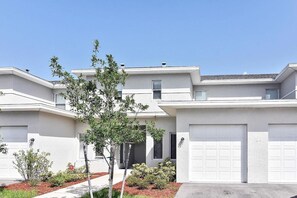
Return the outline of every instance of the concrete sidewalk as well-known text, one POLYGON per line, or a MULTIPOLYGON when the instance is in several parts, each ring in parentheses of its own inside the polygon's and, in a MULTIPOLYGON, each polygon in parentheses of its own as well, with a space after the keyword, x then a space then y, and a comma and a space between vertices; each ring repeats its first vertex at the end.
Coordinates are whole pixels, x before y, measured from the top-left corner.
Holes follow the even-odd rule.
MULTIPOLYGON (((70 186, 62 189, 38 196, 35 198, 75 198, 80 197, 86 193, 88 192, 88 181, 70 186)), ((97 191, 105 187, 108 187, 108 179, 109 175, 106 175, 101 177, 93 179, 91 181, 93 191, 97 191)), ((121 181, 122 182, 124 170, 120 170, 116 172, 115 171, 113 183, 115 184, 121 181)), ((129 175, 130 171, 128 169, 128 174, 126 175, 129 175)))

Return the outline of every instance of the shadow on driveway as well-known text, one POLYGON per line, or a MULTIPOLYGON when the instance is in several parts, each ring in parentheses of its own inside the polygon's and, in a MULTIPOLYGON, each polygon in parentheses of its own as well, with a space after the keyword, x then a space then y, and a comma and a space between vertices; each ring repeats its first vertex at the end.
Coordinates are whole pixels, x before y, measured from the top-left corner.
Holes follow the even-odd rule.
POLYGON ((297 184, 206 184, 188 183, 184 183, 180 188, 175 197, 176 198, 297 198, 297 184))

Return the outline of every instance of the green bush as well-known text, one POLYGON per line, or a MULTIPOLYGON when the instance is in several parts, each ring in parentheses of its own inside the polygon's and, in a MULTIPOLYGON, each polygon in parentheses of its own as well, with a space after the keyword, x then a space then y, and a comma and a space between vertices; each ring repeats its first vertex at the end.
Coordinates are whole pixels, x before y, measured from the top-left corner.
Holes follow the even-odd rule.
POLYGON ((59 172, 55 175, 53 176, 49 179, 49 183, 50 183, 52 187, 58 186, 62 186, 66 183, 75 181, 87 178, 85 174, 78 173, 80 174, 72 173, 70 173, 66 171, 63 172, 59 172))
POLYGON ((146 181, 150 184, 154 184, 154 181, 158 178, 156 176, 152 174, 149 174, 145 176, 144 179, 146 181))
POLYGON ((51 184, 51 187, 63 186, 65 183, 66 182, 65 177, 62 173, 58 173, 58 174, 54 176, 49 179, 49 183, 51 184))
POLYGON ((64 171, 63 175, 65 179, 65 182, 70 182, 79 180, 87 178, 86 177, 86 175, 84 174, 78 173, 80 174, 72 173, 65 173, 64 171))
POLYGON ((165 189, 168 183, 166 180, 162 179, 159 179, 155 180, 154 184, 156 185, 154 187, 157 189, 165 189))
POLYGON ((127 186, 128 185, 130 187, 138 186, 138 185, 140 181, 140 179, 132 175, 130 176, 126 179, 127 186))
MULTIPOLYGON (((94 192, 93 193, 93 197, 96 198, 107 198, 108 196, 108 188, 104 188, 104 189, 94 192)), ((136 195, 132 195, 124 194, 123 198, 149 198, 145 196, 136 195)), ((113 190, 112 193, 112 198, 119 198, 120 196, 120 192, 118 191, 113 190)), ((89 193, 86 193, 86 194, 81 197, 83 198, 90 198, 90 197, 89 193)))
MULTIPOLYGON (((168 181, 173 182, 176 180, 176 167, 174 163, 170 161, 169 157, 168 159, 167 157, 164 161, 158 164, 158 169, 160 170, 160 174, 162 171, 166 176, 168 179, 168 181)), ((165 177, 164 179, 166 179, 165 177)))
POLYGON ((138 189, 147 189, 149 185, 149 182, 145 181, 147 180, 141 179, 140 180, 137 185, 138 187, 138 189))
POLYGON ((46 182, 47 181, 54 175, 52 171, 49 171, 49 172, 41 174, 40 175, 41 181, 46 182))
POLYGON ((34 182, 42 180, 41 179, 41 175, 47 174, 49 172, 49 168, 52 166, 52 162, 48 160, 48 158, 50 154, 44 152, 40 153, 38 149, 36 152, 32 149, 26 150, 28 151, 21 150, 16 153, 14 153, 15 161, 13 161, 14 166, 24 179, 25 180, 34 180, 34 182))
POLYGON ((152 171, 153 169, 148 167, 145 163, 140 163, 142 164, 133 164, 133 169, 131 173, 134 176, 139 178, 143 178, 148 174, 152 173, 152 171))

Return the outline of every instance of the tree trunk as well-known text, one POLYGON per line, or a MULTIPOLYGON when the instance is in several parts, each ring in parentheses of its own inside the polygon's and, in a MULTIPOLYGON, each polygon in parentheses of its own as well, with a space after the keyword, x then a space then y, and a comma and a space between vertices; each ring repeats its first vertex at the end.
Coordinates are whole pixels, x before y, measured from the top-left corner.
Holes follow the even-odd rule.
POLYGON ((110 160, 109 175, 109 190, 108 197, 111 198, 112 198, 112 190, 113 184, 114 168, 114 163, 115 149, 113 144, 111 144, 110 156, 110 160))
POLYGON ((123 198, 124 190, 125 183, 127 172, 128 165, 130 156, 130 154, 131 146, 132 146, 129 142, 128 147, 128 151, 127 156, 125 155, 126 156, 125 161, 125 169, 123 179, 121 190, 121 193, 120 198, 123 198))
POLYGON ((88 180, 89 192, 91 198, 93 198, 92 188, 91 183, 89 170, 89 166, 88 162, 87 153, 86 143, 84 143, 83 146, 84 156, 85 160, 86 170, 88 180))

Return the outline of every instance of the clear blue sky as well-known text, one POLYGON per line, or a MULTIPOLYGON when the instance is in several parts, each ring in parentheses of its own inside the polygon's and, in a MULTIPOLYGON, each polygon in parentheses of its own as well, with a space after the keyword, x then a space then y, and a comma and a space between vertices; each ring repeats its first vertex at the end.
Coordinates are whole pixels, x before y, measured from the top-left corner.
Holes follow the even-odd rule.
POLYGON ((102 56, 106 53, 112 53, 118 63, 124 63, 128 66, 159 66, 163 60, 169 65, 200 65, 202 74, 222 74, 265 73, 279 72, 288 63, 297 62, 297 0, 250 0, 246 1, 226 0, 156 0, 142 1, 138 0, 118 1, 96 0, 92 1, 56 0, 12 0, 6 1, 2 0, 0 4, 0 66, 15 66, 23 69, 28 68, 32 73, 47 79, 52 79, 49 64, 50 58, 54 55, 59 57, 63 66, 68 70, 78 68, 86 68, 90 66, 90 58, 93 39, 99 39, 102 46, 102 56))

